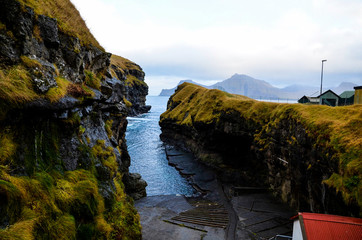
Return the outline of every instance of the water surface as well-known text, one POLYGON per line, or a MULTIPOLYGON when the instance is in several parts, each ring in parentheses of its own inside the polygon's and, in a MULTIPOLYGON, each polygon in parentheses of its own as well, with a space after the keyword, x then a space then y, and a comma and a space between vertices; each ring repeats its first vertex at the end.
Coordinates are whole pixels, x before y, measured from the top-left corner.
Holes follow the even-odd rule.
POLYGON ((188 184, 187 180, 180 176, 179 172, 175 168, 168 165, 163 144, 159 137, 161 131, 158 123, 160 115, 166 110, 167 101, 169 97, 153 96, 148 96, 146 104, 151 105, 152 107, 150 112, 136 117, 129 117, 126 135, 128 150, 131 157, 131 161, 130 172, 136 172, 141 174, 143 179, 148 183, 146 190, 148 196, 159 195, 181 194, 183 195, 190 196, 194 193, 194 189, 188 184))

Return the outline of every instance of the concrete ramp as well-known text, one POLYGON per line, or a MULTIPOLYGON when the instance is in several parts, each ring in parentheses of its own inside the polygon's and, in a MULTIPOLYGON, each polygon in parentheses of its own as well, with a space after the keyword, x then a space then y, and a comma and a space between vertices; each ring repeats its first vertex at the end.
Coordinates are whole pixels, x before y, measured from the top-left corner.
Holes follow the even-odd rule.
POLYGON ((194 208, 189 210, 181 213, 177 216, 172 218, 171 220, 198 225, 211 227, 222 228, 226 228, 228 224, 229 220, 228 216, 228 212, 225 207, 220 204, 214 202, 206 201, 198 201, 192 202, 191 200, 190 204, 196 208, 194 208))

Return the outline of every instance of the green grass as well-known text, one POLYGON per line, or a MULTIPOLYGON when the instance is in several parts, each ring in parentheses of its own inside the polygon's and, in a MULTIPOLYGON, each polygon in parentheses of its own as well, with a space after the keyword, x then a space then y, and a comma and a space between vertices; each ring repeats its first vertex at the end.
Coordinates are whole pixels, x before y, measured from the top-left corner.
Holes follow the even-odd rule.
POLYGON ((4 69, 0 70, 0 99, 4 100, 10 103, 15 104, 23 103, 31 101, 38 98, 38 94, 34 90, 32 84, 32 80, 28 72, 25 67, 21 65, 17 65, 9 68, 10 69, 4 69))
POLYGON ((70 119, 60 122, 40 122, 31 128, 24 126, 0 127, 0 215, 8 217, 9 226, 0 230, 0 240, 11 239, 141 239, 141 228, 138 215, 133 205, 133 201, 125 194, 118 163, 113 148, 105 146, 105 140, 100 140, 91 148, 86 145, 78 151, 82 153, 77 163, 81 163, 81 158, 86 158, 87 164, 81 167, 87 168, 70 171, 64 171, 60 157, 59 135, 74 128, 75 135, 84 133, 85 129, 80 124, 80 117, 75 113, 70 119), (112 176, 107 184, 111 187, 114 201, 105 206, 105 200, 100 193, 99 183, 95 163, 101 163, 108 168, 112 176), (12 176, 12 170, 20 164, 24 167, 27 176, 12 176), (25 157, 20 161, 16 158, 19 151, 25 157), (34 129, 42 129, 42 131, 35 131, 34 129))
MULTIPOLYGON (((4 69, 0 69, 0 99, 6 102, 12 106, 19 106, 25 103, 41 98, 47 99, 51 102, 57 102, 66 95, 70 95, 81 100, 94 97, 95 93, 90 88, 85 85, 78 85, 71 82, 62 77, 59 76, 55 78, 57 86, 50 88, 45 94, 41 94, 35 91, 33 85, 33 81, 28 69, 41 68, 42 65, 37 61, 24 56, 22 56, 23 65, 17 65, 4 69)), ((99 89, 100 87, 100 79, 95 77, 91 80, 87 79, 87 84, 94 88, 99 89)))
POLYGON ((17 148, 17 144, 15 143, 12 135, 9 131, 5 129, 4 131, 0 132, 0 164, 3 165, 12 162, 12 157, 15 153, 17 148))
POLYGON ((107 133, 108 138, 111 138, 113 134, 112 130, 113 120, 110 119, 106 121, 105 124, 105 129, 107 133))
POLYGON ((111 65, 113 65, 122 70, 136 70, 140 71, 142 70, 138 65, 126 58, 112 54, 111 59, 111 65))
MULTIPOLYGON (((311 140, 315 142, 315 147, 322 150, 325 154, 321 160, 326 161, 336 160, 339 164, 339 171, 333 174, 325 183, 334 188, 343 195, 346 204, 353 202, 357 202, 362 210, 362 127, 362 105, 356 105, 341 107, 332 107, 316 105, 290 104, 282 104, 256 101, 240 95, 231 95, 219 90, 214 90, 206 89, 189 83, 185 83, 180 86, 178 91, 172 97, 166 112, 161 115, 161 122, 166 120, 190 127, 201 124, 215 124, 219 121, 222 114, 237 113, 254 134, 255 140, 259 143, 262 149, 266 149, 270 143, 270 139, 266 138, 271 129, 278 127, 282 120, 286 120, 295 122, 302 125, 311 140)), ((290 139, 290 144, 296 144, 295 140, 290 139)))
POLYGON ((22 55, 21 57, 20 55, 20 58, 23 64, 28 68, 42 68, 42 64, 38 61, 36 59, 32 59, 26 56, 22 55))
POLYGON ((123 96, 123 100, 125 104, 128 108, 132 107, 132 103, 124 97, 123 96))
POLYGON ((142 239, 140 221, 140 217, 136 210, 132 207, 133 203, 133 199, 129 198, 124 192, 124 188, 122 180, 122 175, 118 173, 116 177, 113 181, 116 189, 115 203, 110 212, 105 215, 105 219, 109 222, 113 230, 110 234, 111 234, 111 239, 119 239, 140 240, 142 239))
MULTIPOLYGON (((63 173, 54 171, 49 166, 47 171, 36 171, 30 176, 13 176, 8 173, 3 164, 0 168, 0 194, 1 214, 9 216, 10 224, 6 229, 0 229, 0 239, 107 239, 141 239, 141 229, 139 221, 139 216, 133 206, 133 201, 125 194, 121 174, 117 171, 113 177, 114 195, 115 200, 108 210, 99 189, 97 178, 91 170, 80 169, 63 173)), ((98 141, 95 147, 91 151, 108 167, 111 167, 107 164, 114 161, 109 159, 114 156, 113 149, 105 147, 104 141, 98 141)))
POLYGON ((128 74, 127 76, 127 80, 126 78, 125 82, 127 85, 132 87, 136 85, 147 86, 147 84, 143 81, 140 80, 136 77, 132 75, 128 74))
POLYGON ((86 70, 84 70, 85 76, 85 84, 90 87, 95 89, 100 90, 101 84, 101 77, 99 76, 95 76, 93 72, 86 70))
POLYGON ((49 99, 51 103, 52 102, 56 102, 58 101, 65 96, 68 92, 68 87, 71 83, 71 82, 62 77, 58 77, 56 78, 57 86, 55 87, 50 88, 48 92, 45 93, 45 98, 49 99))
MULTIPOLYGON (((131 61, 125 58, 116 55, 112 55, 111 58, 111 66, 112 66, 116 67, 118 71, 122 72, 124 74, 129 71, 131 70, 142 71, 142 70, 138 65, 131 61)), ((130 74, 127 74, 125 82, 128 86, 132 86, 137 85, 148 86, 145 82, 130 74)), ((110 71, 113 77, 117 78, 117 76, 113 68, 111 67, 110 67, 110 71)))
POLYGON ((118 164, 116 160, 116 156, 112 147, 106 147, 105 144, 105 140, 97 140, 97 142, 92 148, 92 154, 101 161, 103 165, 107 167, 110 171, 113 177, 114 176, 115 176, 118 170, 118 164))

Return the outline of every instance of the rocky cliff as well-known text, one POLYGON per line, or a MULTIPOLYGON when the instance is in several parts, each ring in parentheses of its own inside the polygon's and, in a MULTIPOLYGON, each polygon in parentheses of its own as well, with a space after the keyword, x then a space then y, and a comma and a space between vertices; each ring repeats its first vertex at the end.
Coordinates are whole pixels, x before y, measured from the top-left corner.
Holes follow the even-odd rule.
POLYGON ((164 141, 179 145, 192 151, 200 160, 218 170, 220 179, 235 186, 253 186, 269 188, 274 195, 299 211, 308 211, 347 215, 360 216, 362 203, 361 193, 362 131, 360 127, 362 122, 362 105, 335 108, 324 106, 309 106, 298 104, 283 104, 260 102, 238 95, 233 95, 217 90, 210 90, 194 85, 185 83, 181 85, 169 100, 166 112, 161 115, 160 125, 162 130, 161 137, 164 141))
POLYGON ((145 105, 146 100, 146 96, 148 93, 148 87, 144 80, 145 74, 140 66, 129 60, 120 56, 112 55, 111 59, 110 68, 110 72, 112 77, 120 80, 123 85, 124 93, 124 101, 129 108, 129 115, 136 115, 142 113, 148 112, 152 106, 145 105))
POLYGON ((145 195, 145 182, 136 174, 130 174, 128 170, 130 162, 125 139, 125 132, 127 124, 126 115, 148 111, 149 107, 145 106, 145 97, 147 90, 142 69, 131 61, 106 53, 90 33, 75 7, 67 0, 44 1, 0 0, 0 197, 0 239, 141 239, 139 217, 133 206, 133 200, 129 195, 137 198, 145 195), (117 66, 112 59, 122 59, 123 65, 117 66))

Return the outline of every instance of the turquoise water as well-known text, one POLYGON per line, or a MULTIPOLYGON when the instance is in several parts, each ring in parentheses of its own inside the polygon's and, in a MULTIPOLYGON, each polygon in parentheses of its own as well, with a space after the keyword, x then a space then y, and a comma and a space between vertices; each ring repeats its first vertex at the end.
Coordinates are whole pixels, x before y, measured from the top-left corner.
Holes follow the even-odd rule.
POLYGON ((178 194, 190 196, 194 193, 194 189, 190 186, 185 178, 181 177, 178 171, 173 167, 169 166, 166 157, 164 148, 159 136, 161 132, 158 122, 160 116, 166 109, 168 97, 152 96, 148 96, 146 104, 152 106, 151 112, 134 117, 128 117, 128 125, 126 135, 128 150, 131 157, 131 161, 130 172, 136 172, 141 174, 143 179, 148 183, 146 190, 148 196, 178 194))

